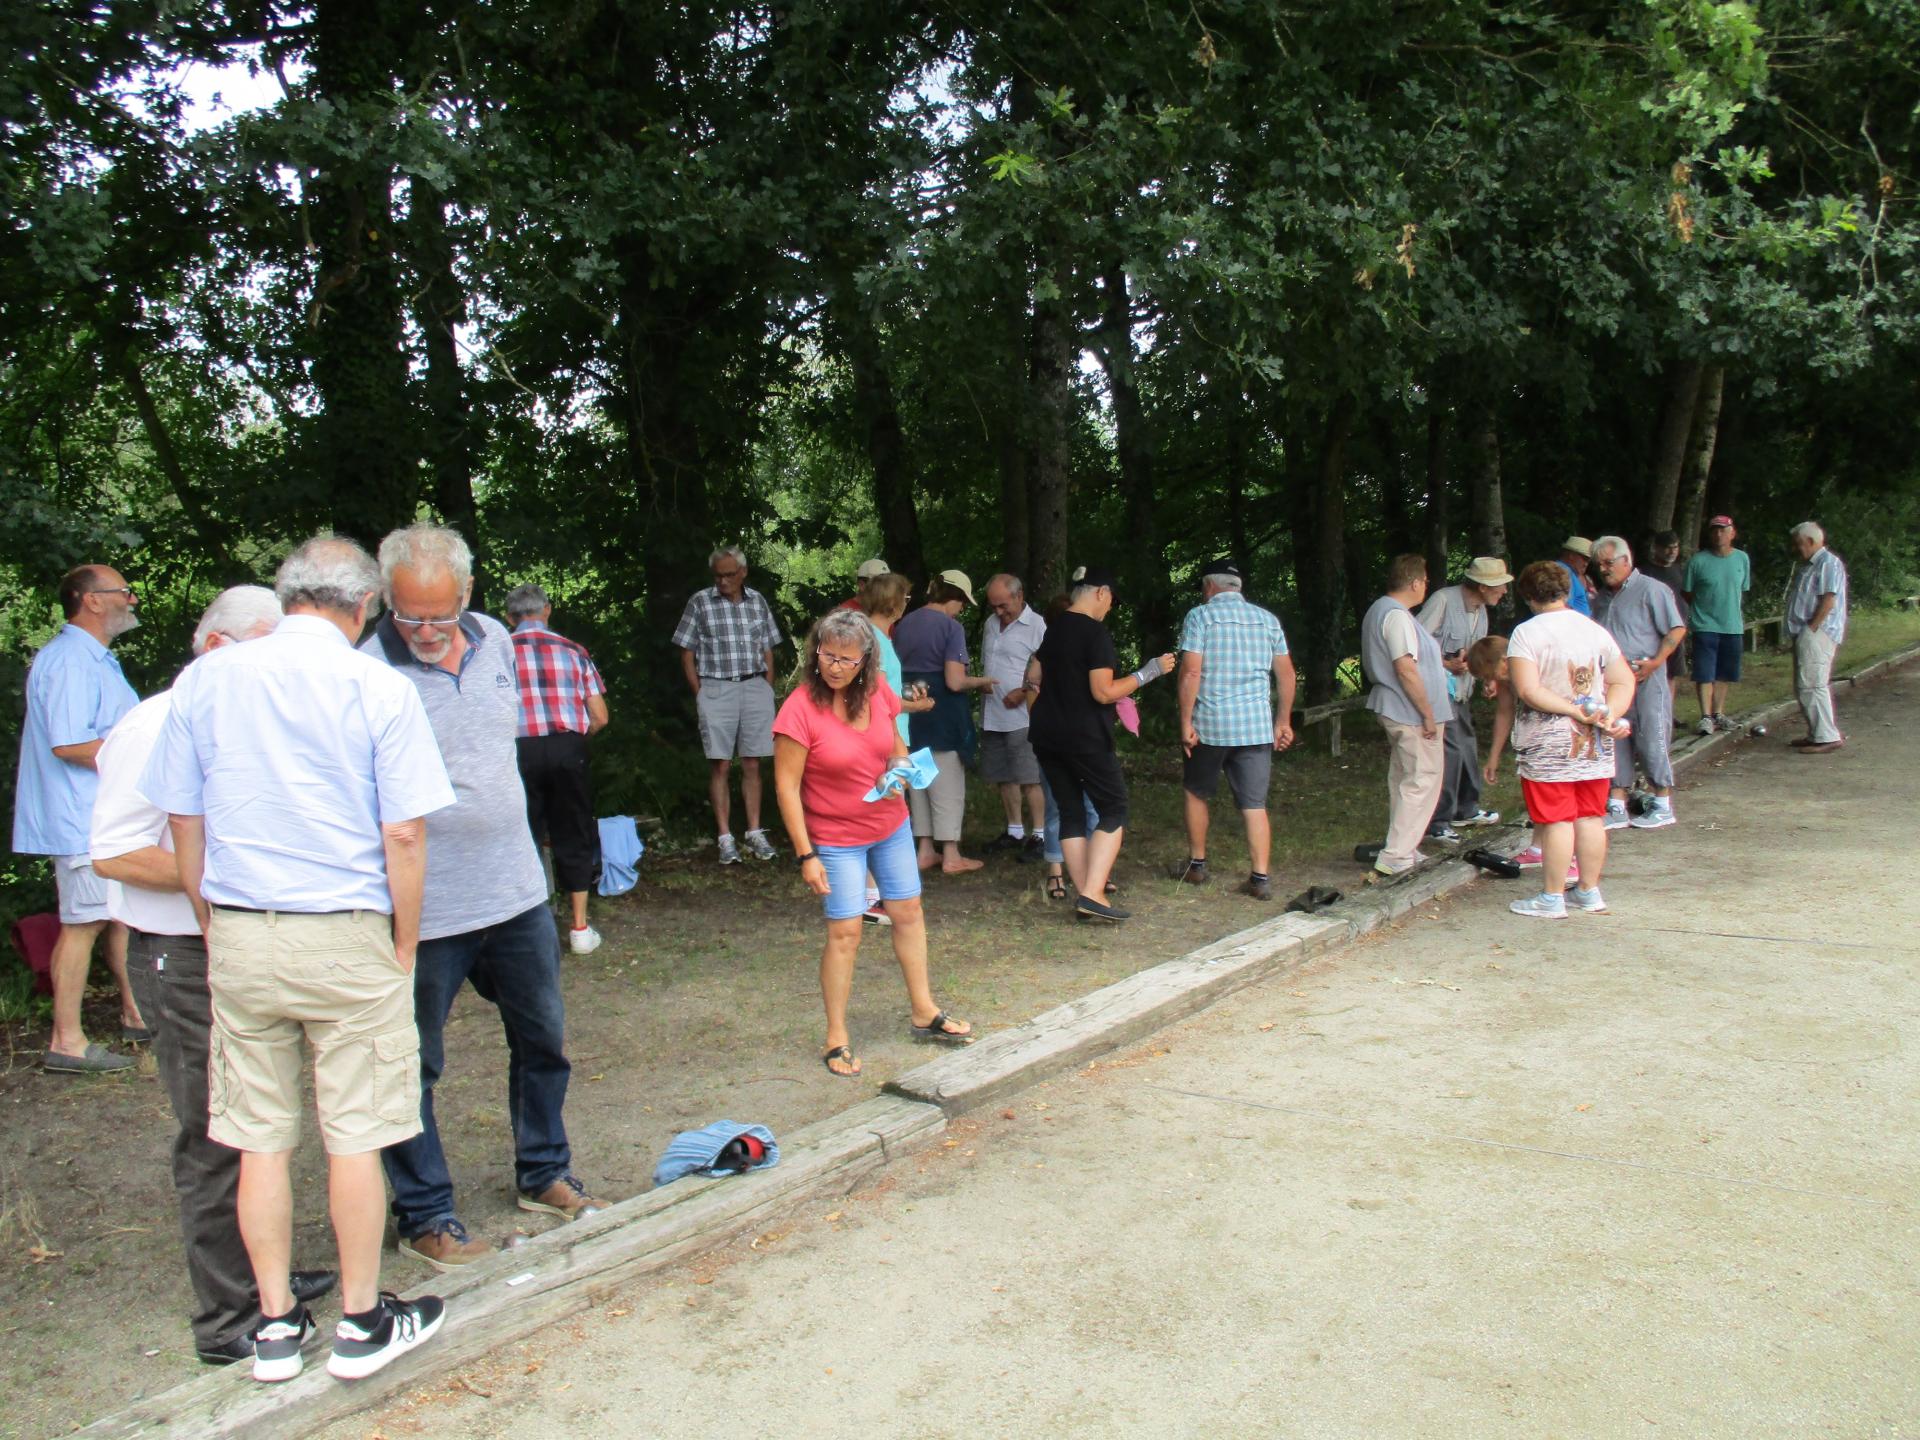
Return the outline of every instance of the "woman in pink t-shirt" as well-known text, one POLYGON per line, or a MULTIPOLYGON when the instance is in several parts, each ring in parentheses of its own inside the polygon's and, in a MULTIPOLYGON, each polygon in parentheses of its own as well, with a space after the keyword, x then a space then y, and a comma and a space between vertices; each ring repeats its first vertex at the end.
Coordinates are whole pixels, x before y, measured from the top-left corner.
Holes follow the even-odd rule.
POLYGON ((821 962, 821 986, 828 1027, 823 1062, 834 1075, 851 1078, 863 1068, 851 1049, 846 1012, 866 907, 866 876, 871 872, 889 918, 894 948, 910 998, 910 1032, 912 1039, 954 1044, 972 1043, 971 1026, 947 1015, 934 1001, 928 980, 926 931, 914 841, 897 777, 883 799, 866 800, 894 761, 906 757, 906 745, 894 723, 901 703, 882 677, 875 631, 859 612, 836 610, 816 622, 805 643, 801 671, 805 679, 784 702, 774 724, 776 789, 782 816, 808 886, 823 898, 828 932, 821 962))

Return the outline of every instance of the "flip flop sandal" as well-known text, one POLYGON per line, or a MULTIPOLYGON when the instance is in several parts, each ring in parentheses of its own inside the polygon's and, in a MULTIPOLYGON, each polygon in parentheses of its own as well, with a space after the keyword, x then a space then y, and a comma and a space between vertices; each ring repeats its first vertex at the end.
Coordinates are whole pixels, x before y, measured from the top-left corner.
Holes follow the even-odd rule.
POLYGON ((822 1057, 822 1063, 835 1078, 844 1079, 857 1078, 860 1073, 857 1060, 849 1046, 841 1045, 826 1051, 822 1057), (833 1064, 836 1060, 846 1063, 850 1068, 846 1071, 834 1070, 833 1064))
POLYGON ((1046 893, 1049 900, 1059 901, 1067 898, 1066 880, 1064 876, 1048 876, 1046 880, 1046 893))
POLYGON ((951 1017, 942 1009, 924 1026, 910 1023, 910 1035, 913 1040, 959 1046, 970 1045, 975 1039, 973 1032, 954 1032, 945 1028, 951 1017))

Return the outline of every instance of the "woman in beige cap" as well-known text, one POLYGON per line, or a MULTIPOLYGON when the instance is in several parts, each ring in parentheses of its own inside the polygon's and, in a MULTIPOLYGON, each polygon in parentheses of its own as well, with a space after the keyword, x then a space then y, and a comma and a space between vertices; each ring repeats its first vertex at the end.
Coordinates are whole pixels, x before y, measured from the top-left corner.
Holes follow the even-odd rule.
POLYGON ((1428 830, 1428 838, 1447 842, 1461 838, 1456 827, 1479 827, 1497 824, 1501 816, 1480 807, 1480 763, 1470 705, 1476 684, 1466 665, 1466 652, 1488 633, 1490 610, 1502 602, 1513 579, 1500 558, 1483 556, 1473 559, 1459 583, 1432 592, 1418 614, 1418 621, 1439 643, 1455 713, 1444 729, 1445 753, 1441 794, 1428 830))

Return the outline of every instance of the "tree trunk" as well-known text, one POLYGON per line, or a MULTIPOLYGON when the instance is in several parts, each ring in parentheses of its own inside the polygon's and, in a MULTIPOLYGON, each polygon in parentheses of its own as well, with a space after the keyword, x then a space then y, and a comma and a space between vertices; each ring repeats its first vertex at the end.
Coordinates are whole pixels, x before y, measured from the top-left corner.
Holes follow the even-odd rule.
MULTIPOLYGON (((998 406, 994 434, 999 480, 999 507, 1002 530, 1001 562, 1006 571, 1020 577, 1034 603, 1043 610, 1056 593, 1041 590, 1032 570, 1029 419, 1022 404, 1012 399, 998 406)), ((1030 346, 1030 318, 1024 286, 1008 292, 999 308, 1005 330, 1003 354, 1007 357, 1006 372, 1015 378, 1009 395, 1022 396, 1026 393, 1030 346)))
MULTIPOLYGON (((1470 539, 1474 555, 1504 557, 1507 549, 1504 509, 1501 454, 1496 413, 1489 404, 1478 411, 1470 438, 1472 460, 1469 474, 1470 494, 1470 539)), ((1438 577, 1432 577, 1432 583, 1442 583, 1438 577)))
POLYGON ((1415 533, 1410 502, 1411 490, 1407 475, 1406 456, 1392 412, 1381 412, 1372 426, 1374 445, 1377 452, 1376 473, 1380 491, 1380 513, 1385 551, 1389 556, 1414 551, 1421 542, 1415 533))
POLYGON ((909 578, 917 591, 928 575, 905 436, 879 337, 852 290, 849 276, 833 303, 833 318, 852 374, 854 411, 871 466, 874 503, 882 534, 882 554, 892 570, 909 578))
POLYGON ((423 396, 426 410, 425 453, 432 474, 434 502, 444 522, 462 533, 476 551, 473 608, 484 609, 488 576, 472 484, 470 422, 455 332, 465 316, 464 294, 454 273, 454 254, 442 202, 422 180, 411 181, 409 222, 414 260, 420 279, 414 302, 414 318, 422 333, 426 362, 423 396))
POLYGON ((1680 493, 1676 509, 1676 525, 1681 541, 1680 558, 1683 564, 1698 548, 1705 501, 1717 443, 1724 391, 1725 370, 1722 365, 1706 367, 1701 380, 1680 493))
POLYGON ((1126 545, 1122 554, 1121 575, 1143 644, 1168 632, 1171 621, 1169 579, 1159 534, 1153 467, 1153 448, 1136 382, 1131 330, 1132 314, 1125 271, 1116 263, 1103 274, 1103 332, 1098 354, 1108 380, 1113 408, 1116 460, 1125 507, 1126 545))
POLYGON ((1029 561, 1034 592, 1048 597, 1065 587, 1069 573, 1068 550, 1070 472, 1071 376, 1075 348, 1072 321, 1065 298, 1072 279, 1069 265, 1057 262, 1053 276, 1059 293, 1053 298, 1036 301, 1033 314, 1029 382, 1034 428, 1034 446, 1029 490, 1031 526, 1029 561))
POLYGON ((1299 568, 1304 615, 1304 681, 1308 703, 1321 703, 1334 697, 1336 670, 1341 657, 1346 579, 1345 455, 1354 412, 1353 399, 1342 395, 1326 418, 1316 470, 1304 503, 1308 523, 1303 537, 1296 531, 1296 564, 1299 568), (1298 553, 1300 538, 1306 541, 1305 554, 1298 553))
POLYGON ((1448 436, 1451 413, 1435 399, 1429 412, 1427 428, 1426 467, 1425 549, 1430 577, 1446 576, 1450 567, 1448 436))
POLYGON ((1667 390, 1656 439, 1649 488, 1645 531, 1650 534, 1673 528, 1681 476, 1704 368, 1700 362, 1689 360, 1669 368, 1667 390))
POLYGON ((1724 389, 1713 464, 1709 472, 1704 514, 1725 514, 1737 517, 1738 481, 1749 409, 1750 390, 1737 383, 1724 389))
MULTIPOLYGON (((316 501, 341 529, 370 544, 414 518, 418 487, 416 418, 412 411, 393 233, 391 162, 376 141, 360 153, 338 155, 316 174, 308 188, 310 223, 318 264, 307 320, 312 382, 322 402, 302 462, 323 482, 316 501)), ((392 94, 395 50, 381 0, 318 0, 313 12, 312 89, 339 112, 360 113, 392 94)))

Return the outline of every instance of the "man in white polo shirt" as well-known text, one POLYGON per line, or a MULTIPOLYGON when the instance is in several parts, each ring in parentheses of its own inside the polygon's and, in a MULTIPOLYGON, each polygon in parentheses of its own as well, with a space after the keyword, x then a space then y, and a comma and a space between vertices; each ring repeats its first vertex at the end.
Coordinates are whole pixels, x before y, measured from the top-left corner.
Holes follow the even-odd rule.
POLYGON ((993 575, 984 589, 990 616, 982 631, 982 674, 999 683, 983 697, 980 778, 998 787, 1006 823, 1005 832, 983 847, 986 852, 1017 850, 1023 863, 1043 860, 1045 803, 1039 767, 1029 740, 1029 707, 1032 696, 1025 683, 1027 665, 1045 637, 1046 625, 1041 615, 1026 603, 1022 581, 1011 573, 993 575))
MULTIPOLYGON (((105 881, 108 915, 128 928, 128 977, 153 1036, 153 1053, 178 1126, 170 1158, 187 1265, 197 1304, 190 1323, 199 1360, 219 1366, 254 1357, 253 1332, 261 1318, 253 1275, 240 1234, 236 1209, 240 1152, 208 1139, 208 1062, 212 1019, 205 943, 191 902, 183 892, 168 830, 168 816, 139 795, 137 786, 171 710, 171 691, 162 691, 139 704, 115 726, 96 756, 98 788, 92 815, 91 854, 93 869, 105 881)), ((192 640, 193 655, 270 634, 283 616, 274 592, 255 585, 224 590, 204 614, 192 640)), ((333 1271, 293 1271, 292 1290, 303 1304, 325 1295, 334 1285, 333 1271)))
POLYGON ((275 589, 287 615, 272 635, 246 645, 222 647, 190 666, 174 685, 172 710, 139 786, 148 801, 168 811, 181 880, 207 938, 213 1023, 209 1078, 209 1136, 241 1151, 238 1212, 264 1315, 255 1335, 254 1378, 276 1382, 298 1376, 314 1319, 290 1288, 292 1201, 290 1155, 299 1140, 303 1043, 312 1047, 316 1100, 328 1158, 331 1219, 338 1244, 343 1307, 327 1369, 343 1380, 367 1376, 434 1335, 445 1316, 438 1296, 404 1301, 380 1293, 380 1250, 387 1206, 379 1150, 420 1131, 419 1050, 412 985, 426 857, 425 817, 456 800, 419 696, 405 677, 353 648, 378 601, 379 573, 370 556, 353 542, 324 534, 298 547, 277 572, 275 589))

